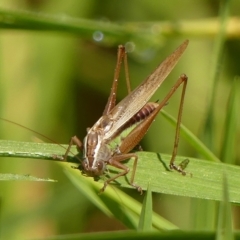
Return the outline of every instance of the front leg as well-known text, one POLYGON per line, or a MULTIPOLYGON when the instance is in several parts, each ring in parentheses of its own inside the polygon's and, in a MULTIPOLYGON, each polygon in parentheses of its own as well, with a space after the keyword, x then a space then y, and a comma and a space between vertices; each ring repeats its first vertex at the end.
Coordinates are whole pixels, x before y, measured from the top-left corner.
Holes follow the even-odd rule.
POLYGON ((75 137, 72 137, 68 146, 67 149, 64 147, 66 150, 65 155, 64 153, 64 157, 63 155, 58 156, 60 155, 55 155, 54 153, 53 158, 58 160, 65 161, 67 160, 67 157, 69 153, 72 146, 72 145, 76 145, 77 146, 77 150, 80 152, 82 152, 83 148, 83 145, 80 139, 79 140, 77 136, 73 136, 75 137))
POLYGON ((116 155, 111 158, 108 163, 110 165, 123 170, 123 171, 109 179, 104 182, 104 185, 100 192, 104 192, 105 189, 109 183, 113 181, 119 177, 126 175, 129 171, 130 169, 126 166, 120 162, 130 158, 134 158, 134 163, 132 173, 130 180, 130 185, 134 187, 142 194, 142 188, 136 184, 134 183, 134 179, 136 171, 138 156, 137 155, 133 153, 128 153, 130 154, 126 154, 116 155))
POLYGON ((83 148, 83 145, 81 141, 77 136, 73 136, 70 141, 69 145, 64 155, 64 161, 66 161, 68 153, 69 153, 72 146, 72 145, 76 145, 77 146, 77 150, 81 152, 83 148))

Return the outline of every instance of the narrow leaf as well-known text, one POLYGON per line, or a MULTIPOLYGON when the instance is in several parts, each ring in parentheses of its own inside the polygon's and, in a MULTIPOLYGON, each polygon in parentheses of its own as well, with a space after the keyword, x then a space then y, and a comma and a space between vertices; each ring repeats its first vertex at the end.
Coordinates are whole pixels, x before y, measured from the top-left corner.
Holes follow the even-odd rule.
POLYGON ((209 105, 206 114, 206 118, 205 125, 203 131, 204 131, 204 135, 202 136, 205 140, 206 145, 212 150, 215 148, 214 143, 214 104, 217 92, 217 88, 219 80, 220 73, 219 68, 221 65, 223 57, 223 51, 226 38, 227 34, 226 31, 227 27, 227 23, 229 18, 230 0, 223 0, 221 1, 220 2, 220 8, 219 13, 220 19, 219 24, 220 28, 218 33, 214 42, 214 48, 212 56, 212 65, 210 75, 210 80, 213 84, 211 88, 211 92, 210 96, 209 105))
POLYGON ((226 163, 230 163, 234 164, 235 162, 236 155, 235 154, 235 148, 236 144, 235 143, 236 139, 237 127, 238 120, 239 102, 239 78, 236 78, 233 83, 232 86, 231 92, 229 97, 227 109, 225 122, 224 131, 223 141, 221 149, 222 149, 221 156, 222 161, 226 163))
POLYGON ((46 178, 41 178, 29 175, 30 174, 23 175, 19 174, 5 173, 6 174, 1 173, 0 176, 0 181, 41 181, 54 182, 58 182, 55 180, 47 178, 45 179, 46 178))
POLYGON ((216 240, 233 240, 234 238, 232 228, 232 222, 231 205, 229 202, 228 183, 227 178, 225 174, 223 174, 223 199, 220 203, 220 205, 218 217, 218 224, 217 231, 216 240))
MULTIPOLYGON (((115 231, 113 232, 102 232, 92 233, 74 234, 70 234, 55 236, 50 237, 38 238, 38 240, 75 240, 79 239, 84 240, 92 240, 90 239, 99 240, 111 240, 115 239, 120 240, 124 240, 128 239, 133 240, 147 240, 145 239, 157 240, 161 239, 162 240, 174 240, 179 239, 190 240, 194 239, 195 240, 214 240, 215 238, 215 233, 213 232, 204 231, 200 232, 194 231, 189 232, 179 231, 168 231, 164 233, 154 232, 147 232, 125 231, 115 231)), ((235 235, 235 239, 238 240, 240 239, 240 233, 236 231, 235 235)))
MULTIPOLYGON (((139 159, 136 173, 135 182, 146 191, 148 182, 151 182, 151 187, 153 192, 200 198, 220 201, 222 198, 222 185, 221 178, 223 170, 225 171, 229 182, 229 188, 230 202, 240 203, 240 193, 239 189, 240 183, 240 167, 237 166, 203 160, 188 158, 190 162, 185 170, 189 173, 185 176, 183 176, 177 172, 170 170, 168 166, 172 156, 168 155, 146 152, 137 152, 139 159)), ((18 142, 0 141, 0 156, 22 157, 57 160, 53 156, 58 155, 62 156, 65 152, 65 149, 55 144, 25 143, 18 142)), ((131 175, 131 170, 125 178, 121 177, 117 179, 116 184, 118 186, 132 188, 127 181, 129 180, 131 175)), ((119 170, 109 165, 110 175, 116 174, 119 170)), ((176 158, 176 165, 181 163, 187 158, 178 156, 176 158)), ((130 160, 123 163, 131 169, 132 168, 133 161, 130 160)), ((79 161, 78 158, 69 157, 68 161, 74 162, 79 161)))
POLYGON ((152 197, 151 186, 149 183, 148 186, 146 194, 144 198, 144 199, 143 203, 140 217, 139 221, 138 230, 141 231, 151 231, 152 229, 152 197))
MULTIPOLYGON (((104 192, 99 195, 99 191, 103 185, 102 186, 103 182, 96 182, 91 178, 82 176, 80 172, 66 165, 65 171, 79 191, 80 191, 92 202, 101 210, 106 214, 110 216, 114 215, 118 219, 131 229, 137 229, 137 227, 141 210, 141 204, 137 201, 131 197, 120 190, 112 186, 108 186, 104 192)), ((154 212, 152 218, 154 228, 160 230, 174 230, 178 229, 175 225, 171 223, 154 212)))

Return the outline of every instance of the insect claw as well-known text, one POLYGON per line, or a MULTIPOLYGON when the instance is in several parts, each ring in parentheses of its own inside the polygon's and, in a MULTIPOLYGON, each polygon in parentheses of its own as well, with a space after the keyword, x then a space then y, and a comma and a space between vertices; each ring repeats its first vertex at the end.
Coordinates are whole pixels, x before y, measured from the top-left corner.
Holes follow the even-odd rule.
POLYGON ((136 188, 137 191, 140 192, 140 195, 144 194, 143 193, 142 188, 139 186, 133 183, 134 184, 130 184, 135 188, 136 188))
MULTIPOLYGON (((170 169, 173 169, 179 172, 184 176, 187 175, 188 172, 184 171, 184 170, 187 166, 189 162, 189 159, 185 159, 178 165, 173 164, 175 163, 170 163, 170 169)), ((192 177, 192 173, 189 173, 191 177, 192 177)))
POLYGON ((140 191, 140 195, 144 194, 143 193, 142 188, 139 186, 137 189, 139 193, 140 191))
POLYGON ((108 181, 104 182, 104 185, 100 190, 98 194, 98 195, 102 194, 105 190, 108 184, 107 182, 108 181))
POLYGON ((181 172, 184 177, 187 173, 185 171, 182 170, 178 172, 181 172))

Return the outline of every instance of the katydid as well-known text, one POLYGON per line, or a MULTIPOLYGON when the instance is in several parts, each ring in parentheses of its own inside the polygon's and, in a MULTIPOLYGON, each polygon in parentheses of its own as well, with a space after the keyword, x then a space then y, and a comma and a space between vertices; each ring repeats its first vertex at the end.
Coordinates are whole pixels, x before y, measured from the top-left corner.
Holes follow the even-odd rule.
POLYGON ((109 183, 122 176, 126 175, 130 169, 122 163, 126 159, 134 159, 132 174, 130 178, 130 184, 142 194, 142 188, 135 183, 134 179, 137 166, 138 158, 137 154, 130 151, 139 143, 149 128, 151 124, 161 109, 165 106, 169 99, 181 84, 183 85, 175 137, 174 146, 170 163, 170 168, 180 172, 184 175, 186 174, 183 167, 174 164, 175 156, 176 158, 179 139, 180 126, 184 99, 187 83, 187 76, 183 73, 163 100, 159 103, 155 102, 147 102, 160 86, 172 70, 185 50, 189 41, 186 40, 154 70, 152 74, 137 87, 132 92, 128 86, 129 91, 128 95, 116 105, 116 96, 120 69, 122 61, 125 60, 125 65, 126 79, 129 87, 129 79, 127 65, 127 54, 122 44, 118 49, 118 55, 113 82, 109 98, 102 116, 92 127, 87 129, 87 134, 82 143, 76 136, 72 137, 68 148, 63 159, 66 159, 72 145, 75 144, 80 152, 84 155, 79 168, 83 174, 93 177, 97 177, 103 175, 107 169, 107 165, 110 165, 122 170, 122 171, 104 182, 104 187, 99 191, 103 192, 109 183))

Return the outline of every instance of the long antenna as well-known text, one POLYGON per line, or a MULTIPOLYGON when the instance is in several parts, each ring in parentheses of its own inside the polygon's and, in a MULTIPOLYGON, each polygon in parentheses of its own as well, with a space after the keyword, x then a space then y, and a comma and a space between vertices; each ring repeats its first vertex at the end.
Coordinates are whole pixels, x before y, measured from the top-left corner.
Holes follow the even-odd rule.
POLYGON ((65 147, 54 140, 34 130, 25 126, 10 120, 0 117, 0 120, 2 120, 6 122, 10 123, 23 128, 40 136, 47 140, 60 146, 66 150, 66 148, 65 147))

